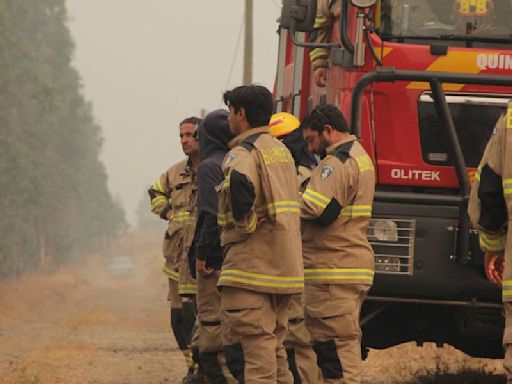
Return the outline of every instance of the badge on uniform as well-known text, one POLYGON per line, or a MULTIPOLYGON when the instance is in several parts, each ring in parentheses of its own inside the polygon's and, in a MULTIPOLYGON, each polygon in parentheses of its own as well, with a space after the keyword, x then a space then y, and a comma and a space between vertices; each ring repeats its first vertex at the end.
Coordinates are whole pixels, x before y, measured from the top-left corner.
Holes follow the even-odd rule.
POLYGON ((224 163, 224 167, 229 167, 230 165, 236 157, 236 155, 232 153, 229 153, 226 158, 226 159, 224 163))
POLYGON ((323 167, 321 173, 321 180, 325 180, 326 179, 334 172, 334 168, 330 166, 327 165, 323 167))

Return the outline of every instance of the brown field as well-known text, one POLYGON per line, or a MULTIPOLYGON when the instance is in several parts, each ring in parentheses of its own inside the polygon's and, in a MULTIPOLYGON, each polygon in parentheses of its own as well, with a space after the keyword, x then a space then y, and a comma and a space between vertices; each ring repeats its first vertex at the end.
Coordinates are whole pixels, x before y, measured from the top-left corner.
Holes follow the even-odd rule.
MULTIPOLYGON (((131 256, 137 264, 137 275, 130 278, 112 278, 104 272, 104 258, 96 256, 84 267, 71 267, 46 275, 28 275, 16 281, 0 283, 0 384, 179 384, 185 371, 184 361, 174 342, 169 330, 168 307, 166 300, 166 282, 160 271, 162 259, 160 254, 161 232, 132 232, 112 248, 111 255, 131 256)), ((412 344, 406 344, 383 351, 371 351, 368 359, 364 364, 364 384, 428 384, 433 383, 468 384, 505 383, 500 360, 473 359, 450 347, 438 348, 428 343, 421 349, 412 344)))

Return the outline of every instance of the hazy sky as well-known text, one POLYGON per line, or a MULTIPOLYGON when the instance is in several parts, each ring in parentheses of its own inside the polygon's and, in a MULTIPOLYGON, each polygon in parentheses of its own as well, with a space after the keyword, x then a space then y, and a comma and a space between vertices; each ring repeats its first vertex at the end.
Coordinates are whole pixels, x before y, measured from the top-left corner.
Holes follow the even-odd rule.
MULTIPOLYGON (((85 96, 94 104, 95 117, 102 127, 105 140, 102 157, 108 171, 110 188, 114 195, 120 195, 130 222, 135 223, 134 210, 144 191, 169 166, 183 158, 179 142, 177 125, 182 118, 200 113, 201 108, 212 110, 221 106, 221 95, 224 90, 240 85, 242 77, 243 33, 232 77, 228 83, 228 78, 244 13, 244 0, 185 0, 68 0, 71 32, 76 43, 75 64, 83 79, 85 96)), ((254 81, 271 88, 275 74, 277 51, 276 19, 279 15, 279 0, 255 0, 254 41, 254 81)))

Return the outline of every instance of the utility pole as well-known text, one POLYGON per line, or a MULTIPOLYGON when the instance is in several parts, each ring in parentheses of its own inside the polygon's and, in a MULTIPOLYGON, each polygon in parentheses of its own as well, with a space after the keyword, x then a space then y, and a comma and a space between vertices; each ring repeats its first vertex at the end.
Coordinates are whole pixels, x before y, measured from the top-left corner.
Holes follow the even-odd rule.
POLYGON ((252 84, 253 66, 253 11, 254 7, 253 0, 245 0, 245 28, 244 51, 244 61, 243 84, 248 85, 252 84))

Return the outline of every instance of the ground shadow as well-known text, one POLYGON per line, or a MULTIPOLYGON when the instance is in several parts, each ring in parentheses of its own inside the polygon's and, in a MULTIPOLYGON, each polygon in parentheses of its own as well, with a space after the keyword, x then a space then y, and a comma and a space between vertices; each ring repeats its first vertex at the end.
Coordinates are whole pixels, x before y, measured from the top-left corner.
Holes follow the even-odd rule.
POLYGON ((481 370, 472 370, 468 369, 457 373, 443 373, 424 375, 418 376, 415 381, 408 382, 407 384, 506 384, 506 377, 503 375, 492 375, 481 370))

